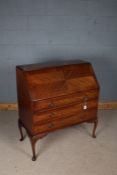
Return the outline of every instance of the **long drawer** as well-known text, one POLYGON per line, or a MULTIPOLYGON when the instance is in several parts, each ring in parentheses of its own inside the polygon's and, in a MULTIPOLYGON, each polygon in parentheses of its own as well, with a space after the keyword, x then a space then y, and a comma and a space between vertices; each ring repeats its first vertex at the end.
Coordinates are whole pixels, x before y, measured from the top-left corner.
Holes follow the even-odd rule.
POLYGON ((57 119, 44 124, 36 125, 33 127, 33 132, 36 134, 37 133, 50 132, 57 129, 65 127, 76 124, 90 120, 94 119, 98 116, 96 116, 97 112, 95 109, 89 109, 91 110, 87 111, 81 113, 77 115, 77 113, 75 116, 75 114, 70 117, 65 118, 61 119, 57 119))
POLYGON ((61 108, 54 110, 52 110, 45 112, 33 115, 33 123, 36 124, 41 124, 45 123, 58 119, 65 118, 70 116, 77 115, 80 113, 86 113, 91 109, 95 109, 96 111, 97 107, 98 104, 96 99, 88 101, 87 102, 83 102, 79 104, 76 104, 61 108))
POLYGON ((67 106, 70 104, 82 102, 90 100, 98 97, 98 91, 94 90, 92 90, 88 92, 83 92, 83 94, 81 93, 70 94, 67 96, 63 96, 50 99, 43 100, 39 101, 34 101, 33 104, 33 109, 34 113, 39 112, 37 111, 42 111, 56 108, 60 107, 67 106))

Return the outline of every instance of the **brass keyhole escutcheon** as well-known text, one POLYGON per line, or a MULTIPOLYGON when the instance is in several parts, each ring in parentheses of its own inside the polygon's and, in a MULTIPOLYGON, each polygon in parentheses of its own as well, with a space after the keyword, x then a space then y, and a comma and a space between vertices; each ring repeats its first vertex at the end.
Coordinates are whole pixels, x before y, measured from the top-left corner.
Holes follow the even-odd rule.
POLYGON ((88 97, 86 95, 83 99, 84 102, 87 102, 88 101, 88 97))
POLYGON ((87 104, 88 98, 86 95, 83 100, 83 110, 86 110, 88 108, 87 104))

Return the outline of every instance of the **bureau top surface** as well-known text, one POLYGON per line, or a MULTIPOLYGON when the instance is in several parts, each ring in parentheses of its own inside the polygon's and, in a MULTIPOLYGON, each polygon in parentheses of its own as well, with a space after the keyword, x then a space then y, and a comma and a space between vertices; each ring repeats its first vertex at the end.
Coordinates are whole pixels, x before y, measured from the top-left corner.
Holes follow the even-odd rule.
POLYGON ((26 93, 28 93, 32 101, 40 100, 60 96, 62 96, 79 92, 86 91, 94 89, 96 89, 99 87, 98 84, 96 77, 91 64, 87 62, 81 61, 77 61, 77 63, 69 62, 62 64, 47 65, 47 66, 39 64, 27 65, 17 66, 18 73, 19 72, 21 72, 17 75, 17 79, 20 80, 19 87, 21 84, 22 88, 26 83, 25 89, 26 93))
POLYGON ((89 64, 91 63, 82 60, 78 60, 76 61, 68 61, 54 62, 43 63, 29 64, 21 65, 17 65, 16 68, 18 68, 24 71, 34 71, 44 69, 51 68, 49 69, 55 68, 53 69, 57 68, 69 66, 74 65, 89 64))

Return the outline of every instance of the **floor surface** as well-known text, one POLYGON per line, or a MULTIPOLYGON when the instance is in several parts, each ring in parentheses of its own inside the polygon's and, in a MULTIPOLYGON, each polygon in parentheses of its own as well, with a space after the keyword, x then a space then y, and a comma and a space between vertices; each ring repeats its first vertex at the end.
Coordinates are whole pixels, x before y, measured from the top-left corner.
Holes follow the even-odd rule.
POLYGON ((30 144, 29 140, 27 136, 23 142, 19 142, 19 132, 17 126, 17 122, 18 116, 17 112, 13 111, 0 111, 0 175, 53 175, 117 175, 117 110, 100 110, 98 114, 99 118, 99 122, 96 134, 98 138, 94 139, 91 136, 93 125, 91 124, 82 124, 71 127, 57 131, 47 135, 47 136, 37 142, 36 146, 36 150, 38 157, 34 163, 31 159, 32 153, 30 144))

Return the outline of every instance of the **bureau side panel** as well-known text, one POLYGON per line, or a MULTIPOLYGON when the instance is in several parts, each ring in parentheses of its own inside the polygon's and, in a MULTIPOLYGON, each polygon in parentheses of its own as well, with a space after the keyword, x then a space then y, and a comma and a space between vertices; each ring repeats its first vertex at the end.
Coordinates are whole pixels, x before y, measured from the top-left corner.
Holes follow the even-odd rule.
POLYGON ((100 88, 99 83, 96 76, 94 69, 92 66, 92 64, 90 64, 90 71, 91 71, 96 83, 96 87, 98 90, 99 92, 100 90, 100 88))
POLYGON ((22 122, 27 129, 29 133, 32 133, 32 109, 30 97, 28 93, 28 88, 26 84, 25 76, 25 72, 16 67, 16 74, 17 90, 17 95, 18 105, 18 109, 19 117, 22 122))

